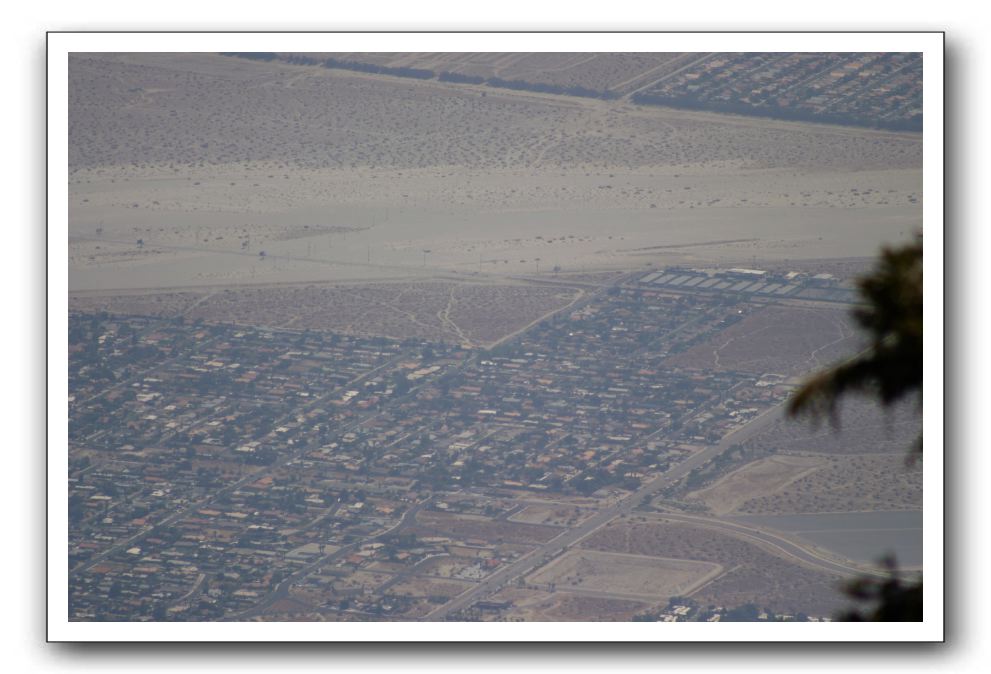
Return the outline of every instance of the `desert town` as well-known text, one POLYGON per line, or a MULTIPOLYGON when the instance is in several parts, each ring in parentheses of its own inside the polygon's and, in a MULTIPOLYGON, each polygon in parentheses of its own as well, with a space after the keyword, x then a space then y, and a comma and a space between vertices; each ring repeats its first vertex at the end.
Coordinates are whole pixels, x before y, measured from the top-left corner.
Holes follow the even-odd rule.
POLYGON ((905 569, 921 570, 921 469, 905 470, 903 458, 921 423, 912 410, 844 405, 840 429, 786 416, 786 402, 808 375, 864 347, 850 312, 859 300, 854 283, 883 244, 906 240, 921 228, 921 60, 915 54, 553 54, 265 54, 73 54, 69 60, 69 619, 75 621, 829 621, 846 603, 838 588, 852 577, 879 577, 880 554, 894 551, 905 569))
MULTIPOLYGON (((747 528, 715 514, 705 491, 719 480, 772 454, 751 440, 775 418, 798 375, 849 350, 856 337, 842 310, 844 288, 826 275, 773 275, 749 268, 708 274, 680 269, 622 276, 495 346, 483 350, 448 341, 398 340, 305 330, 267 329, 177 317, 143 317, 104 311, 71 315, 70 487, 72 608, 75 619, 325 619, 615 619, 710 620, 754 604, 765 615, 829 618, 837 579, 870 565, 769 528, 747 528), (788 546, 784 561, 766 550, 769 543, 788 546), (797 297, 777 296, 775 285, 797 297)), ((741 505, 821 470, 822 455, 799 451, 736 497, 741 505)), ((917 483, 893 495, 893 510, 918 506, 917 483)))

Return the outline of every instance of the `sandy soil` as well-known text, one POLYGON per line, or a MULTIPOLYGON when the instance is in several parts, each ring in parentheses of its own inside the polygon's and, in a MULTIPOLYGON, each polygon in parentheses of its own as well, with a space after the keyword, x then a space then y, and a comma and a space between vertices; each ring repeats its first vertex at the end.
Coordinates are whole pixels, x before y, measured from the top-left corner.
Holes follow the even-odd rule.
POLYGON ((630 268, 650 263, 838 258, 871 254, 881 242, 903 237, 921 224, 921 141, 917 136, 642 108, 624 103, 490 90, 484 98, 474 88, 317 68, 275 65, 209 55, 74 55, 70 63, 70 288, 146 288, 225 283, 414 277, 441 271, 483 275, 630 268), (685 249, 642 250, 672 244, 697 244, 685 249), (734 245, 705 243, 743 238, 754 240, 734 245))
POLYGON ((389 594, 416 597, 424 597, 428 598, 434 596, 452 598, 460 594, 470 587, 470 583, 452 580, 440 580, 416 577, 401 582, 395 585, 389 590, 389 594))
POLYGON ((726 572, 702 587, 692 595, 702 605, 736 606, 750 602, 782 612, 801 611, 828 615, 846 604, 838 590, 839 578, 782 560, 759 546, 713 530, 653 520, 643 522, 617 522, 595 533, 582 543, 582 548, 613 552, 674 557, 720 564, 726 568, 726 572))
POLYGON ((766 452, 806 454, 811 453, 835 455, 876 453, 897 454, 905 457, 922 430, 922 422, 917 413, 914 401, 904 401, 888 409, 882 408, 872 399, 854 396, 845 400, 838 406, 835 425, 824 419, 817 423, 807 417, 779 419, 744 444, 766 452))
POLYGON ((709 487, 688 494, 687 499, 700 499, 714 515, 724 515, 734 511, 742 504, 760 500, 773 500, 773 496, 796 481, 813 473, 827 462, 823 457, 791 456, 774 456, 752 462, 730 473, 709 487))
POLYGON ((509 517, 510 521, 525 523, 561 526, 574 526, 585 520, 595 512, 591 510, 561 505, 527 505, 524 509, 509 517))
POLYGON ((839 359, 853 355, 860 341, 847 308, 837 309, 830 308, 780 307, 776 306, 759 309, 704 342, 666 360, 666 365, 715 370, 731 370, 763 374, 768 373, 788 376, 823 367, 839 359))
MULTIPOLYGON (((645 610, 650 604, 633 600, 587 596, 558 591, 552 593, 538 590, 511 588, 507 587, 492 596, 492 601, 511 601, 512 607, 505 611, 504 616, 507 621, 630 621, 634 615, 645 610)), ((482 619, 488 617, 483 612, 482 619)))
POLYGON ((610 594, 620 598, 637 599, 660 602, 671 596, 684 595, 720 573, 724 567, 714 564, 687 560, 582 550, 572 550, 528 576, 527 582, 541 586, 554 586, 566 591, 610 594))
POLYGON ((70 309, 76 311, 103 311, 120 314, 165 317, 183 316, 187 319, 296 329, 325 330, 348 334, 384 336, 400 339, 419 338, 476 346, 489 346, 550 313, 561 310, 584 295, 584 290, 570 287, 503 282, 496 283, 424 281, 404 284, 385 282, 350 285, 331 285, 319 284, 200 289, 196 291, 160 292, 75 293, 70 298, 70 309))
POLYGON ((880 510, 913 510, 922 508, 922 465, 906 466, 905 452, 893 454, 848 455, 824 457, 823 464, 818 469, 804 473, 781 487, 753 497, 737 504, 736 511, 740 513, 769 514, 831 512, 854 512, 880 510))
POLYGON ((418 514, 418 524, 410 529, 419 536, 445 536, 455 540, 479 539, 492 543, 507 542, 529 544, 544 543, 561 532, 561 528, 541 525, 517 523, 506 521, 476 519, 430 512, 418 514))
POLYGON ((554 593, 555 600, 548 612, 548 619, 564 621, 587 621, 590 616, 594 616, 596 621, 630 621, 634 615, 641 612, 646 608, 647 604, 628 599, 624 599, 584 596, 565 592, 554 593))
POLYGON ((417 567, 417 575, 444 578, 461 578, 462 574, 469 573, 469 577, 477 578, 478 568, 478 559, 474 558, 444 555, 430 559, 417 567))

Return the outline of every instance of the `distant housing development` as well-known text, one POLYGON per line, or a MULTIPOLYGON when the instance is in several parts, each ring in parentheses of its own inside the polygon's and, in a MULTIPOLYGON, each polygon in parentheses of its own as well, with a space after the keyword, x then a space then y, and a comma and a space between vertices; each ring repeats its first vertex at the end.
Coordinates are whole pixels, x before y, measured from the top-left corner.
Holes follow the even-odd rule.
POLYGON ((68 54, 68 256, 67 348, 68 396, 49 403, 68 412, 68 437, 51 439, 49 466, 67 486, 50 513, 58 563, 69 563, 53 614, 70 622, 339 621, 827 621, 850 604, 841 587, 851 578, 885 576, 878 559, 893 552, 906 573, 922 572, 922 470, 903 461, 921 426, 918 410, 859 401, 840 405, 840 429, 790 417, 786 405, 808 376, 865 350, 858 279, 870 271, 881 248, 914 238, 923 225, 922 54, 863 52, 92 52, 68 54))
MULTIPOLYGON (((762 552, 762 538, 742 539, 735 562, 694 549, 642 551, 630 558, 614 533, 640 520, 665 536, 686 525, 685 512, 732 537, 736 525, 679 502, 725 473, 765 455, 743 441, 785 399, 808 354, 842 354, 851 337, 831 306, 849 293, 830 278, 739 269, 711 273, 673 268, 625 276, 492 349, 469 349, 453 343, 354 337, 334 333, 257 328, 103 313, 77 313, 70 316, 70 617, 75 620, 220 620, 298 616, 335 620, 536 617, 521 592, 599 603, 591 618, 719 619, 701 600, 718 583, 733 585, 740 569, 783 568, 733 591, 741 605, 758 598, 771 615, 827 615, 836 604, 829 587, 856 568, 809 551, 794 540, 780 541, 800 563, 793 567, 762 552), (754 339, 769 329, 785 331, 796 352, 782 352, 776 339, 754 339), (809 592, 800 602, 776 574, 790 575, 809 592), (671 595, 689 595, 677 608, 665 613, 671 595), (621 583, 604 574, 607 567, 631 576, 621 583)), ((579 609, 567 603, 541 609, 564 619, 579 609)))
POLYGON ((894 130, 922 131, 922 56, 918 53, 724 52, 718 53, 602 54, 415 54, 350 54, 345 58, 327 56, 267 53, 232 53, 228 55, 267 61, 282 60, 290 63, 422 79, 438 78, 442 81, 613 100, 625 95, 636 103, 796 120, 865 126, 894 130), (491 73, 519 70, 517 76, 494 77, 491 73))

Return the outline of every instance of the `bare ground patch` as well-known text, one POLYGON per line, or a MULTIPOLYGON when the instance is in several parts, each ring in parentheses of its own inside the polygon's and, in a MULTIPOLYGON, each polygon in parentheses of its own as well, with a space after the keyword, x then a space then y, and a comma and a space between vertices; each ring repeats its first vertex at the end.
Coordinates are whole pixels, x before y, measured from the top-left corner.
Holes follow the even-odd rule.
POLYGON ((858 342, 852 322, 846 310, 796 307, 789 306, 760 309, 706 341, 668 359, 667 365, 713 370, 731 370, 747 372, 793 375, 823 366, 841 357, 851 355, 858 342))
POLYGON ((617 552, 702 561, 723 565, 728 571, 691 595, 703 605, 736 606, 751 602, 782 612, 803 611, 812 615, 828 615, 848 604, 839 590, 841 579, 836 576, 788 562, 757 545, 711 529, 689 526, 657 520, 642 522, 617 522, 595 533, 581 544, 584 549, 617 552))
POLYGON ((515 522, 556 526, 573 526, 579 523, 594 513, 590 510, 564 505, 531 505, 526 506, 523 510, 512 515, 509 520, 515 522))
POLYGON ((518 523, 500 520, 489 520, 467 519, 456 516, 429 512, 418 514, 417 525, 411 529, 419 536, 444 536, 456 540, 465 541, 475 539, 492 543, 510 542, 528 544, 533 544, 546 542, 561 532, 561 528, 542 525, 518 523))
POLYGON ((432 340, 485 345, 499 340, 549 313, 566 306, 576 298, 580 291, 568 288, 520 284, 462 284, 446 282, 422 282, 418 283, 376 283, 357 285, 327 285, 323 284, 230 288, 213 291, 158 292, 105 295, 87 294, 70 297, 70 308, 75 311, 105 311, 111 313, 154 316, 166 318, 184 315, 190 320, 340 332, 347 334, 382 336, 400 339, 413 337, 432 340))
POLYGON ((623 598, 659 601, 671 596, 685 594, 720 573, 723 568, 720 564, 649 556, 604 552, 578 549, 568 552, 529 576, 527 580, 531 583, 561 590, 615 595, 623 598))
POLYGON ((513 605, 502 614, 505 619, 511 621, 628 621, 648 607, 648 603, 629 599, 607 598, 573 594, 561 591, 551 592, 529 589, 505 588, 491 597, 493 601, 508 602, 513 605))
POLYGON ((715 515, 722 515, 732 512, 743 504, 763 498, 768 498, 800 479, 807 476, 826 464, 826 459, 822 457, 802 456, 786 456, 782 455, 765 458, 749 463, 725 476, 711 486, 688 494, 688 498, 702 500, 715 515))
POLYGON ((922 430, 922 422, 911 400, 886 409, 873 400, 853 397, 843 400, 838 408, 835 425, 827 421, 817 424, 806 418, 780 418, 745 443, 749 447, 756 447, 767 452, 805 454, 814 453, 831 455, 881 453, 888 454, 907 453, 922 430))
POLYGON ((452 555, 445 555, 432 558, 417 567, 417 575, 449 579, 479 579, 492 571, 484 568, 479 559, 452 555))
POLYGON ((759 514, 829 512, 854 512, 876 510, 914 510, 922 507, 922 465, 906 466, 904 453, 824 457, 820 468, 800 476, 774 492, 750 498, 737 506, 736 512, 759 514))
POLYGON ((470 583, 453 580, 440 580, 431 578, 415 577, 396 584, 389 589, 389 594, 421 598, 437 597, 452 598, 460 594, 470 587, 470 583))

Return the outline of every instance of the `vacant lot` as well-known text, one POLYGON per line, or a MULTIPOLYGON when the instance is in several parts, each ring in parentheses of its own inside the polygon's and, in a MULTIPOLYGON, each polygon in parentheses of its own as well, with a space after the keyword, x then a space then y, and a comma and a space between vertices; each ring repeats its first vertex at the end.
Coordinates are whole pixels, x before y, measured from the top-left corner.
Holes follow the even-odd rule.
POLYGON ((692 560, 719 564, 728 569, 725 573, 691 595, 703 605, 736 606, 750 602, 782 612, 799 611, 818 615, 829 614, 847 604, 839 591, 840 579, 833 575, 788 562, 757 545, 714 530, 671 523, 658 518, 643 522, 626 521, 613 524, 589 537, 581 546, 585 549, 692 560))
POLYGON ((438 597, 452 598, 460 594, 470 587, 471 583, 452 580, 441 580, 429 578, 415 577, 401 582, 391 587, 388 594, 421 598, 438 597))
MULTIPOLYGON (((506 620, 515 621, 629 621, 637 614, 645 610, 651 604, 634 600, 588 596, 559 591, 553 592, 513 588, 505 588, 491 597, 492 601, 507 601, 513 605, 500 615, 506 620)), ((482 614, 482 620, 496 614, 482 614)))
POLYGON ((756 460, 730 473, 709 487, 688 494, 688 498, 702 500, 713 514, 722 515, 732 512, 744 504, 771 499, 785 488, 802 478, 814 473, 828 462, 825 457, 798 456, 782 455, 756 460))
POLYGON ((430 576, 442 578, 460 578, 479 579, 490 572, 490 570, 484 570, 478 559, 465 557, 444 555, 430 559, 417 567, 417 576, 430 576))
POLYGON ((667 360, 669 365, 712 370, 731 370, 764 374, 792 375, 819 368, 840 358, 852 355, 859 341, 847 310, 797 307, 767 307, 756 311, 737 323, 707 340, 667 360))
POLYGON ((648 556, 581 550, 572 550, 533 573, 526 579, 529 583, 568 591, 598 593, 626 598, 641 599, 660 602, 671 596, 686 594, 720 573, 723 567, 718 564, 648 556))
POLYGON ((818 424, 805 417, 778 419, 744 444, 774 453, 817 454, 858 454, 877 453, 906 455, 922 431, 922 421, 913 401, 906 401, 886 410, 872 399, 851 397, 843 400, 838 409, 834 424, 826 420, 818 424))
POLYGON ((430 512, 422 512, 417 517, 417 525, 409 529, 419 536, 445 536, 457 541, 476 539, 490 543, 501 543, 505 542, 527 544, 543 543, 557 535, 563 530, 558 527, 518 523, 507 521, 462 518, 457 516, 430 512))
POLYGON ((406 284, 384 283, 357 285, 316 285, 226 289, 218 291, 76 295, 70 299, 70 309, 77 311, 107 311, 113 313, 167 317, 183 315, 191 320, 313 330, 325 330, 349 334, 381 336, 403 339, 411 337, 476 345, 491 344, 549 313, 564 307, 581 295, 581 290, 540 285, 423 282, 406 284))
POLYGON ((334 583, 335 587, 342 589, 353 589, 357 588, 365 590, 373 590, 391 578, 391 574, 378 573, 369 571, 357 571, 349 575, 343 577, 334 583))
POLYGON ((514 522, 560 526, 573 526, 579 523, 594 513, 590 510, 563 505, 550 505, 528 505, 521 511, 514 514, 509 519, 514 522))
POLYGON ((761 514, 836 512, 852 512, 878 510, 914 510, 922 507, 922 465, 906 466, 904 452, 890 454, 849 455, 820 457, 818 468, 806 472, 778 488, 763 495, 756 495, 737 504, 736 512, 761 514))
POLYGON ((206 297, 206 293, 194 292, 170 292, 148 293, 137 292, 111 295, 84 295, 70 296, 69 301, 70 311, 87 312, 107 312, 112 314, 146 316, 164 318, 174 318, 184 314, 189 308, 206 297))

